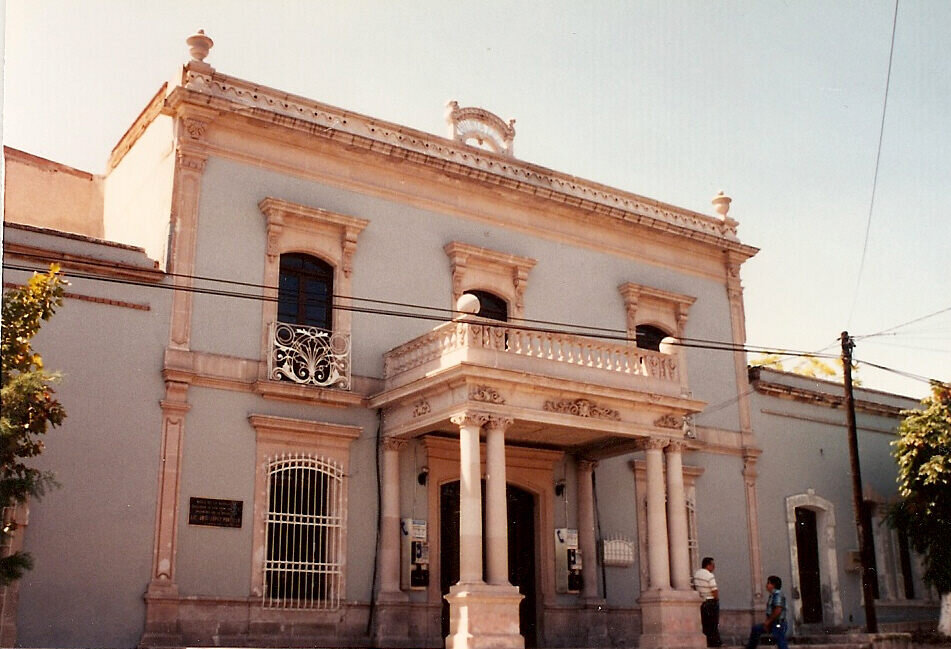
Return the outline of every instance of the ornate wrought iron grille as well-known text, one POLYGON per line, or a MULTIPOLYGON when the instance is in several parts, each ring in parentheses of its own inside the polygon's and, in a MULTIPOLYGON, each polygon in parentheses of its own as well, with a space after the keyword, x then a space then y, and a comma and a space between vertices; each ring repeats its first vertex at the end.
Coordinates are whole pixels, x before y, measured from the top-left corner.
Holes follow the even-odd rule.
POLYGON ((263 603, 265 608, 333 610, 339 608, 342 582, 343 470, 328 459, 302 454, 284 454, 268 461, 268 511, 266 533, 265 589, 263 603))
POLYGON ((335 386, 346 391, 351 388, 350 355, 350 336, 315 327, 295 324, 276 322, 270 326, 270 350, 268 356, 268 375, 270 379, 291 381, 300 384, 328 387, 335 386))

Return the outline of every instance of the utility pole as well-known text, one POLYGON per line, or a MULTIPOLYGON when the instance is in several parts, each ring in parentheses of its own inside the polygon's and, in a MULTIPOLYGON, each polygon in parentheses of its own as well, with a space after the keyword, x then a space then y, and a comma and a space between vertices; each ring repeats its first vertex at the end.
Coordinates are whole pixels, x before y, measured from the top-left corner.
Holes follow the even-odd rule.
POLYGON ((867 633, 877 633, 877 619, 875 606, 873 581, 876 577, 874 568, 872 531, 863 496, 859 457, 853 388, 851 372, 852 366, 852 351, 855 343, 846 330, 841 335, 841 339, 844 386, 847 415, 849 450, 852 477, 853 503, 858 531, 859 547, 861 561, 862 585, 867 633))

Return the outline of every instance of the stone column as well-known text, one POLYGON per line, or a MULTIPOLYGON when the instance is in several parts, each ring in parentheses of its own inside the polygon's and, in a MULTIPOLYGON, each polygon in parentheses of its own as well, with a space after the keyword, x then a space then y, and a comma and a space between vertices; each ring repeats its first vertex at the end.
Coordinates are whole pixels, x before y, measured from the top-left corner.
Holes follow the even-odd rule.
POLYGON ((682 453, 687 445, 680 441, 671 441, 666 448, 667 508, 670 549, 670 567, 672 587, 677 590, 690 590, 690 573, 687 510, 683 476, 682 453))
POLYGON ((585 600, 598 599, 598 588, 596 564, 596 545, 593 488, 593 470, 597 467, 597 462, 585 459, 577 459, 578 509, 579 548, 582 556, 582 595, 585 600))
MULTIPOLYGON (((665 503, 664 456, 663 449, 670 444, 678 444, 679 440, 653 438, 645 440, 647 491, 647 513, 649 588, 642 592, 638 601, 641 605, 642 627, 639 649, 700 649, 705 646, 705 638, 701 631, 698 611, 700 600, 695 590, 671 589, 671 571, 667 508, 665 503)), ((667 478, 673 481, 674 493, 669 495, 671 500, 680 500, 679 510, 685 514, 685 503, 683 499, 682 467, 680 463, 680 450, 675 448, 668 455, 667 478), (677 477, 679 475, 681 496, 677 497, 677 477)), ((674 523, 671 536, 675 538, 678 523, 674 523)), ((675 573, 675 585, 680 579, 675 573)), ((686 537, 682 545, 686 549, 686 537)))
POLYGON ((480 435, 481 426, 488 421, 488 416, 478 413, 467 412, 450 419, 460 430, 460 583, 476 583, 483 582, 482 547, 482 521, 480 435))
MULTIPOLYGON (((507 557, 503 560, 492 551, 488 556, 492 579, 501 579, 499 583, 485 583, 482 578, 482 539, 480 452, 480 428, 489 423, 487 434, 487 498, 489 505, 487 524, 491 550, 499 542, 498 495, 490 490, 501 488, 502 530, 505 530, 504 430, 508 420, 499 420, 482 413, 466 411, 450 419, 460 430, 460 578, 445 597, 450 606, 449 634, 446 639, 446 649, 524 649, 524 639, 519 632, 519 603, 522 598, 517 588, 507 582, 507 557)), ((503 535, 504 551, 507 552, 507 543, 503 535)))
POLYGON ((490 417, 485 427, 486 431, 486 542, 487 578, 488 584, 503 585, 509 584, 508 569, 507 510, 504 431, 514 421, 510 418, 490 417))
POLYGON ((399 515, 400 503, 399 452, 406 444, 405 440, 393 438, 385 438, 382 443, 383 449, 383 483, 382 512, 382 527, 380 545, 380 594, 391 594, 400 592, 400 519, 399 515))
POLYGON ((646 458, 648 551, 649 586, 651 590, 670 590, 669 554, 663 460, 663 448, 668 444, 667 440, 652 438, 645 442, 646 458))

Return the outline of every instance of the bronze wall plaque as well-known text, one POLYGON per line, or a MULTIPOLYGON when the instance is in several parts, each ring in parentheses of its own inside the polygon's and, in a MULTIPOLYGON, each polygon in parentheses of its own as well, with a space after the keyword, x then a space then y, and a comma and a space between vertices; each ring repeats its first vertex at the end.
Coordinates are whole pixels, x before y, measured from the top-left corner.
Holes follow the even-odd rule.
POLYGON ((242 519, 243 501, 191 497, 189 503, 189 513, 188 524, 197 525, 233 528, 242 528, 242 519))

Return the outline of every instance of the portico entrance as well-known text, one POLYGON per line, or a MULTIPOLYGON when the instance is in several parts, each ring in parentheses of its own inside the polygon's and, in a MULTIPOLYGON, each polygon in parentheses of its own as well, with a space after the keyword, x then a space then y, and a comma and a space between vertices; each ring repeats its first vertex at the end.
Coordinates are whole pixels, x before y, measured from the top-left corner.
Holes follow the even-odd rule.
MULTIPOLYGON (((527 647, 537 647, 537 599, 536 595, 538 579, 536 559, 536 529, 537 523, 535 497, 532 493, 509 483, 506 490, 508 541, 508 578, 510 583, 518 588, 523 598, 519 606, 519 629, 527 647)), ((443 484, 440 488, 440 583, 442 596, 448 594, 450 587, 459 580, 459 481, 443 484)), ((444 598, 442 609, 442 632, 444 637, 449 634, 450 611, 448 602, 444 598)), ((483 480, 483 495, 485 485, 483 480)))

